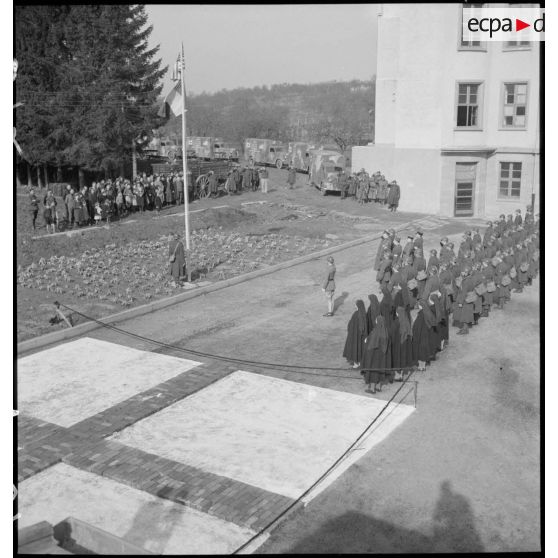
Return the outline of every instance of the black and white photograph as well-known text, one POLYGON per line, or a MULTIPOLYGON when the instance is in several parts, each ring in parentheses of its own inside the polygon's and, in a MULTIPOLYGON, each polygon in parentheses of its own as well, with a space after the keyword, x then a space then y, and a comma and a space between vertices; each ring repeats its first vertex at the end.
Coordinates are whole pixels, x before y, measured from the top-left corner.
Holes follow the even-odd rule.
POLYGON ((539 553, 543 552, 543 402, 545 387, 541 329, 544 277, 544 126, 545 3, 410 3, 345 4, 13 4, 13 195, 5 200, 13 212, 13 384, 13 540, 14 554, 187 555, 276 554, 430 554, 539 553))

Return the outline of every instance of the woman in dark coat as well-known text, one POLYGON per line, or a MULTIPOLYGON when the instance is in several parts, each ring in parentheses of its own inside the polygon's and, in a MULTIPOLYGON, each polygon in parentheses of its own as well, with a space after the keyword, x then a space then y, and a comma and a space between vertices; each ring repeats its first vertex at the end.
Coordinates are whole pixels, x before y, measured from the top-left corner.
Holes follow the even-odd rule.
POLYGON ((418 370, 421 371, 425 370, 425 365, 431 360, 431 333, 430 331, 435 324, 435 318, 425 302, 419 301, 419 311, 413 324, 412 331, 413 362, 418 362, 418 370))
POLYGON ((357 310, 353 314, 348 324, 347 331, 347 335, 343 355, 354 368, 358 368, 361 362, 363 347, 363 343, 367 333, 366 311, 363 301, 359 299, 356 303, 357 310))
POLYGON ((381 390, 381 385, 387 382, 387 380, 393 381, 393 375, 388 377, 387 371, 381 369, 391 368, 391 354, 390 341, 383 317, 378 315, 373 329, 364 342, 364 350, 362 358, 361 373, 364 377, 364 382, 370 386, 368 392, 374 393, 381 390), (374 384, 374 390, 370 389, 371 384, 374 384))
POLYGON ((375 321, 377 316, 381 314, 379 301, 375 293, 368 296, 370 302, 369 306, 367 310, 367 335, 371 332, 374 327, 375 321))
POLYGON ((386 327, 389 331, 391 327, 391 324, 395 315, 395 308, 392 297, 391 293, 386 286, 382 286, 382 291, 383 297, 380 303, 380 312, 383 317, 385 321, 386 327))
POLYGON ((398 306, 396 309, 396 316, 392 323, 390 335, 392 362, 392 368, 399 369, 399 376, 394 379, 401 380, 410 372, 409 368, 417 364, 413 361, 412 338, 412 327, 404 306, 398 306))
POLYGON ((185 276, 185 254, 183 245, 178 234, 174 234, 169 243, 169 253, 170 273, 177 286, 179 285, 179 279, 185 276))

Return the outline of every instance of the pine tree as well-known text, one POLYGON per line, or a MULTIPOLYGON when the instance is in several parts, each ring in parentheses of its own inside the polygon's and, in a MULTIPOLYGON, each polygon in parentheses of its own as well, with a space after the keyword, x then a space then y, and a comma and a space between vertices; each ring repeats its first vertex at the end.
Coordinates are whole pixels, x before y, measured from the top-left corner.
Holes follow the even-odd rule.
POLYGON ((76 165, 82 169, 95 170, 117 168, 131 157, 132 143, 138 136, 159 126, 162 122, 157 115, 157 100, 161 90, 160 80, 166 71, 157 57, 158 47, 149 50, 147 40, 153 28, 147 24, 147 16, 142 5, 71 5, 73 6, 24 7, 16 13, 16 44, 21 45, 22 71, 24 78, 18 86, 30 110, 26 112, 26 120, 21 137, 33 160, 45 160, 52 163, 76 165))

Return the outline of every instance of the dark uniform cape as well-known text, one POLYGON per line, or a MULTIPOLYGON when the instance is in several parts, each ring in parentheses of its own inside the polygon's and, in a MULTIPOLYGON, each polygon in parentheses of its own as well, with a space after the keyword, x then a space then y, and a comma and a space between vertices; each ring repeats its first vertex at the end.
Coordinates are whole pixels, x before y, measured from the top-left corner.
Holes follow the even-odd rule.
POLYGON ((392 360, 392 368, 401 369, 413 366, 416 364, 413 359, 412 340, 412 328, 406 313, 400 306, 395 318, 392 323, 390 331, 390 336, 392 360))
POLYGON ((380 303, 376 295, 373 294, 368 296, 370 303, 366 313, 367 325, 367 335, 372 331, 376 319, 380 314, 380 303))
POLYGON ((358 301, 362 303, 362 307, 356 310, 353 314, 349 322, 347 329, 347 336, 343 353, 343 355, 349 362, 360 363, 362 357, 363 343, 367 333, 366 312, 362 301, 358 301))
POLYGON ((379 369, 391 368, 391 351, 389 335, 382 316, 379 316, 376 321, 375 327, 365 340, 361 366, 364 379, 367 384, 383 384, 389 381, 393 382, 393 374, 389 371, 379 369))
POLYGON ((412 327, 412 348, 413 360, 414 362, 423 361, 425 362, 430 360, 430 328, 425 321, 424 312, 422 308, 418 313, 412 327))
POLYGON ((521 225, 522 225, 523 221, 521 214, 517 214, 514 219, 514 223, 516 226, 521 225))
POLYGON ((423 240, 422 236, 418 236, 417 238, 414 238, 413 242, 413 246, 416 247, 421 248, 419 249, 423 250, 423 240))
POLYGON ((395 308, 392 296, 387 288, 383 287, 382 289, 383 297, 380 303, 380 314, 384 319, 386 327, 388 330, 391 328, 391 324, 395 315, 395 308))

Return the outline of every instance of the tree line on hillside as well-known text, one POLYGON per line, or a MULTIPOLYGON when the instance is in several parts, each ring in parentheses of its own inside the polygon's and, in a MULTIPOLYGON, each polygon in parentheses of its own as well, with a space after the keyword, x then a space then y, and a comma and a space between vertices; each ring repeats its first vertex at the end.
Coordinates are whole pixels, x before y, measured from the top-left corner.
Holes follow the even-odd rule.
MULTIPOLYGON (((246 138, 257 137, 289 141, 308 141, 320 143, 335 143, 343 152, 350 146, 373 141, 374 106, 375 84, 374 80, 367 81, 354 80, 345 82, 331 82, 312 84, 282 84, 249 88, 242 88, 187 96, 187 134, 197 136, 223 137, 242 146, 246 138)), ((181 117, 172 118, 159 130, 160 134, 181 138, 181 117)))
POLYGON ((23 151, 28 176, 33 165, 41 182, 40 168, 46 173, 47 167, 61 168, 70 166, 78 169, 81 183, 84 171, 106 171, 120 167, 131 158, 133 149, 141 149, 142 138, 165 122, 156 115, 162 87, 160 80, 166 71, 157 55, 158 47, 149 48, 147 41, 152 29, 147 23, 145 8, 140 5, 20 5, 15 7, 15 57, 18 62, 17 78, 14 83, 16 101, 24 103, 14 111, 17 140, 23 151))

